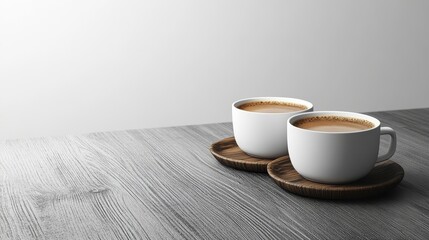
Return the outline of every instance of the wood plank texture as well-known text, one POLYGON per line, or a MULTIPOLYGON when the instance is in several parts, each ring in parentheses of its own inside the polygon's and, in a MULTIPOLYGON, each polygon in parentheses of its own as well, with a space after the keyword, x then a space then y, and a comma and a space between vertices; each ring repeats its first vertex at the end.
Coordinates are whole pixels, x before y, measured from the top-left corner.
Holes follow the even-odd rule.
MULTIPOLYGON (((97 133, 75 136, 54 137, 0 141, 0 239, 326 239, 429 239, 429 109, 410 110, 369 113, 381 120, 384 126, 390 126, 398 132, 398 147, 394 158, 405 170, 404 180, 392 191, 380 198, 361 201, 325 201, 301 197, 287 192, 277 186, 267 174, 238 171, 224 166, 214 159, 209 150, 211 143, 232 135, 232 123, 97 133)), ((386 150, 388 140, 383 138, 381 149, 386 150)))

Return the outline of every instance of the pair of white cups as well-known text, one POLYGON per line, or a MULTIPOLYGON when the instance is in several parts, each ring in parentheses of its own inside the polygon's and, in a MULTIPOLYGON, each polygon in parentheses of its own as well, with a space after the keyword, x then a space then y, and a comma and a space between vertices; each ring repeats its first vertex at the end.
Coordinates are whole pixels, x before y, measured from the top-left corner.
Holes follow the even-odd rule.
POLYGON ((385 161, 393 155, 396 149, 396 134, 394 130, 388 127, 380 127, 380 121, 373 117, 358 113, 334 111, 313 111, 313 104, 307 101, 293 98, 271 97, 259 97, 239 100, 232 104, 232 113, 234 136, 240 149, 249 155, 261 158, 268 158, 273 159, 281 156, 288 155, 295 170, 303 177, 312 181, 331 184, 342 184, 357 180, 368 174, 377 162, 385 161), (365 130, 352 132, 324 132, 305 129, 292 125, 300 119, 327 115, 345 117, 367 120, 372 123, 374 127, 365 130), (242 104, 254 101, 271 101, 293 103, 306 106, 306 110, 288 113, 265 113, 248 111, 237 108, 242 104), (387 134, 391 136, 391 143, 387 153, 379 156, 380 135, 387 134))

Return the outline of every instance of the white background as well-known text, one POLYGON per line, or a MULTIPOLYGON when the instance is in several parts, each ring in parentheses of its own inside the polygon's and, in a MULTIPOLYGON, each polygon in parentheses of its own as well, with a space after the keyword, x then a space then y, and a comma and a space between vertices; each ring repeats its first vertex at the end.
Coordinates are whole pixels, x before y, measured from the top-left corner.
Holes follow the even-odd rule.
POLYGON ((23 1, 0 1, 0 139, 84 133, 88 132, 231 121, 230 104, 237 99, 254 96, 285 96, 302 98, 313 102, 318 110, 336 110, 369 111, 429 107, 429 1, 399 0, 295 0, 150 0, 102 0, 53 0, 23 1))

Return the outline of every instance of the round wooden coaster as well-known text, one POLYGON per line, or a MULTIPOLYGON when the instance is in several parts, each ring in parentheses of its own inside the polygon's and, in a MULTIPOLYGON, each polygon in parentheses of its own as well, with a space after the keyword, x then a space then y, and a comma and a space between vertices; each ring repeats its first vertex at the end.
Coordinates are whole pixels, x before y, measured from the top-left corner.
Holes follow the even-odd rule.
POLYGON ((266 173, 268 163, 272 162, 272 159, 263 159, 250 156, 243 152, 238 146, 236 142, 234 137, 229 137, 217 142, 212 144, 210 150, 213 155, 221 164, 237 169, 252 172, 262 172, 266 173))
POLYGON ((332 185, 313 182, 302 177, 293 167, 288 157, 281 157, 268 164, 267 170, 272 179, 282 188, 288 191, 303 196, 324 199, 358 199, 372 197, 379 195, 392 188, 402 181, 404 174, 404 170, 400 165, 390 160, 388 160, 374 167, 374 169, 365 177, 355 182, 341 185, 332 185))

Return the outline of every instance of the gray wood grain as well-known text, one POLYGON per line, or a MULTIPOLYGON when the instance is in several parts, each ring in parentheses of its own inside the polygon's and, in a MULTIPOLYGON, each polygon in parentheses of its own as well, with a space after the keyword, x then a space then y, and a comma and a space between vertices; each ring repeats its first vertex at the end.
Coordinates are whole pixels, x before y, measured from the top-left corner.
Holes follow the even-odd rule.
MULTIPOLYGON (((98 133, 76 136, 52 137, 33 139, 0 141, 0 239, 351 239, 429 239, 429 109, 409 110, 369 113, 381 120, 384 125, 393 127, 398 133, 398 149, 392 160, 402 165, 405 171, 405 176, 401 184, 393 191, 378 199, 348 202, 315 200, 294 195, 279 188, 267 175, 239 171, 225 167, 213 158, 208 149, 212 142, 232 135, 232 123, 98 133)), ((382 151, 386 149, 387 141, 383 138, 382 151)))

